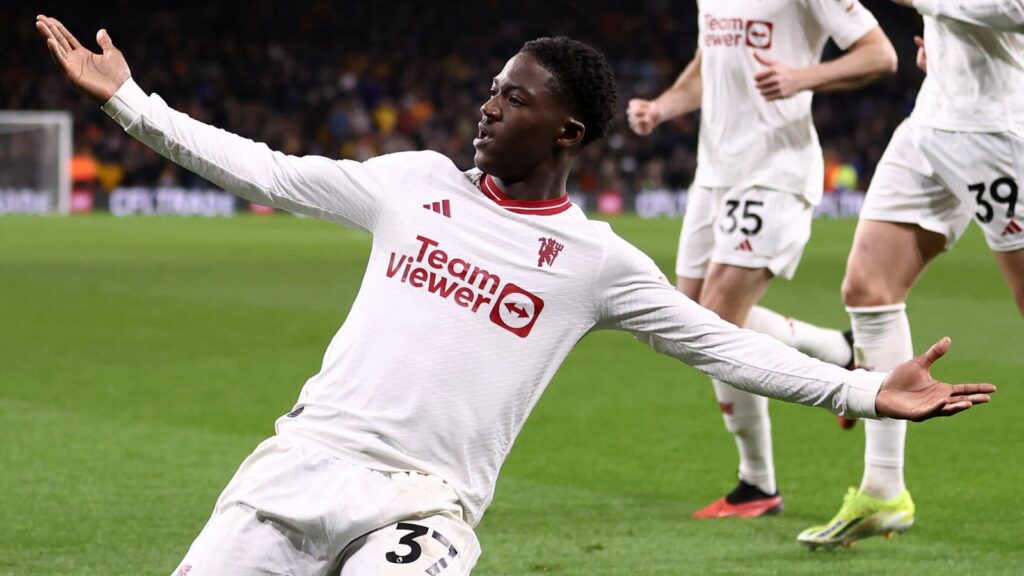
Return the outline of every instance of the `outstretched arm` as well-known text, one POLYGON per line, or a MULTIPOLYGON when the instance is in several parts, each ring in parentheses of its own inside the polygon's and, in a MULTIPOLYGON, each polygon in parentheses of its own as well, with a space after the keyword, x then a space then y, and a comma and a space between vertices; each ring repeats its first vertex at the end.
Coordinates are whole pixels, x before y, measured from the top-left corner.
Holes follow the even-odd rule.
POLYGON ((688 299, 667 282, 650 259, 617 237, 609 246, 609 251, 598 277, 595 305, 599 327, 627 330, 657 351, 674 357, 717 379, 749 392, 786 401, 825 408, 839 415, 871 418, 886 417, 919 421, 934 417, 952 415, 987 401, 996 388, 989 384, 950 385, 936 380, 930 374, 931 365, 949 348, 949 339, 944 339, 924 354, 899 366, 888 374, 859 370, 851 371, 815 360, 766 335, 738 328, 688 299))
POLYGON ((379 213, 381 199, 389 188, 399 163, 379 157, 364 163, 332 160, 318 156, 296 157, 273 151, 267 146, 197 121, 170 108, 159 96, 146 94, 132 79, 129 66, 104 29, 96 35, 102 51, 99 55, 85 47, 56 19, 39 15, 36 25, 54 59, 72 84, 94 100, 103 104, 103 109, 131 135, 165 157, 232 193, 251 201, 372 231, 379 213))
POLYGON ((881 29, 876 26, 859 39, 839 58, 802 68, 792 68, 781 62, 769 58, 760 52, 754 52, 754 58, 765 67, 755 74, 754 78, 757 88, 767 100, 786 99, 804 90, 823 91, 852 90, 864 86, 896 71, 897 57, 891 42, 881 29))
POLYGON ((670 88, 653 100, 648 100, 635 98, 630 100, 627 110, 627 118, 630 128, 637 134, 643 136, 650 134, 658 124, 699 109, 701 105, 702 96, 701 51, 698 49, 693 60, 689 63, 670 88))
POLYGON ((922 14, 937 18, 957 21, 998 30, 1007 31, 1024 32, 1024 0, 892 0, 897 4, 914 7, 922 14))

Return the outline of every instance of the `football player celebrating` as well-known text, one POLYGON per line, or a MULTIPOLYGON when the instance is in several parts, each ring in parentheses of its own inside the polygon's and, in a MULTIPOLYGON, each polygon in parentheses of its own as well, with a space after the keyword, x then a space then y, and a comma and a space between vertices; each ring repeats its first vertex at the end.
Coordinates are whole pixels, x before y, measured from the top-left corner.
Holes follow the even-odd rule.
POLYGON ((603 56, 587 45, 564 38, 544 38, 526 43, 495 77, 480 113, 474 169, 463 173, 448 158, 429 151, 383 155, 363 163, 319 157, 293 157, 187 117, 136 85, 124 58, 105 31, 98 33, 99 55, 85 48, 58 20, 39 15, 36 26, 65 75, 130 134, 159 153, 243 198, 365 230, 374 238, 362 286, 348 316, 330 344, 319 372, 307 381, 293 410, 277 421, 276 434, 259 445, 223 491, 210 518, 174 573, 184 576, 281 574, 363 576, 436 574, 469 575, 481 552, 473 530, 491 501, 498 471, 533 406, 574 344, 593 329, 626 329, 653 347, 734 386, 852 416, 921 419, 958 413, 987 400, 996 387, 986 384, 949 385, 932 379, 929 368, 949 347, 948 338, 887 374, 846 370, 813 360, 769 337, 736 328, 677 292, 648 257, 616 236, 605 223, 592 222, 568 200, 564 184, 579 150, 605 135, 616 109, 615 80, 603 56))

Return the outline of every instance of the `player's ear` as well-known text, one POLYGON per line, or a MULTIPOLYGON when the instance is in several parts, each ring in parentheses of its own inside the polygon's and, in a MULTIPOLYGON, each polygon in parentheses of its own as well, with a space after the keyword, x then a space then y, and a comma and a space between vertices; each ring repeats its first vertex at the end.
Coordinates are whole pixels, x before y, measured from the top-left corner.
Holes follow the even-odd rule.
POLYGON ((581 142, 585 135, 586 129, 583 123, 574 118, 570 117, 562 127, 558 140, 559 145, 570 147, 577 145, 581 142))

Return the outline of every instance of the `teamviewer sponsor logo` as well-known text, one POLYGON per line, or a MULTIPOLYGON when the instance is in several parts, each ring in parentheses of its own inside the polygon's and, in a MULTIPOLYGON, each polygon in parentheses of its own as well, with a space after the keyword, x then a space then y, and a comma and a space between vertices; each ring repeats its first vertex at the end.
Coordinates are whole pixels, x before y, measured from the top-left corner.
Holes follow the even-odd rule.
POLYGON ((441 247, 439 242, 418 234, 419 248, 415 255, 392 252, 385 273, 387 277, 435 295, 475 314, 490 309, 489 319, 495 324, 522 338, 528 337, 544 306, 543 300, 513 283, 504 283, 500 276, 463 258, 454 257, 441 247))
POLYGON ((752 20, 746 22, 746 43, 748 47, 759 49, 768 49, 772 47, 773 23, 764 21, 758 21, 752 20))
POLYGON ((702 43, 705 48, 726 47, 746 47, 758 49, 771 49, 773 38, 773 23, 768 21, 748 20, 737 17, 722 17, 711 14, 705 14, 702 27, 703 38, 702 43))
POLYGON ((525 338, 530 332, 544 306, 543 300, 512 283, 506 284, 490 314, 490 321, 520 337, 525 338))

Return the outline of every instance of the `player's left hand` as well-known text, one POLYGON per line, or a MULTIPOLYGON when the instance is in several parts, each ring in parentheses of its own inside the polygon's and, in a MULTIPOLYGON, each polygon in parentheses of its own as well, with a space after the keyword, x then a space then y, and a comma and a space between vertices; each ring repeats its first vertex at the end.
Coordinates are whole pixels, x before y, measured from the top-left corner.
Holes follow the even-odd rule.
POLYGON ((904 6, 911 7, 913 6, 913 0, 891 0, 896 4, 904 6))
POLYGON ((923 354, 899 365, 889 373, 876 396, 875 407, 878 416, 916 421, 920 421, 939 416, 950 416, 991 400, 989 395, 997 390, 994 385, 985 383, 952 385, 936 380, 930 373, 931 365, 946 353, 952 343, 948 337, 944 337, 923 354))
POLYGON ((788 98, 805 89, 801 70, 790 67, 755 51, 754 58, 765 67, 754 75, 755 85, 767 101, 775 100, 788 98))

